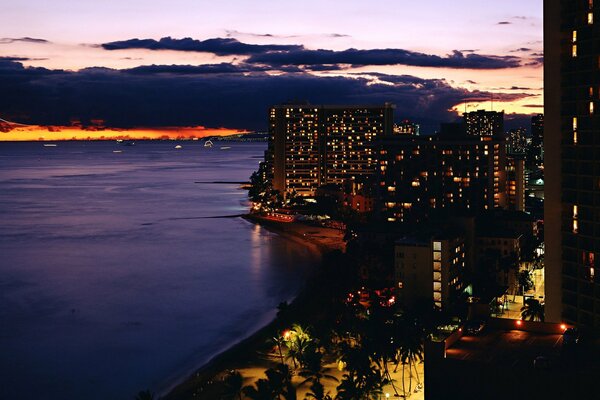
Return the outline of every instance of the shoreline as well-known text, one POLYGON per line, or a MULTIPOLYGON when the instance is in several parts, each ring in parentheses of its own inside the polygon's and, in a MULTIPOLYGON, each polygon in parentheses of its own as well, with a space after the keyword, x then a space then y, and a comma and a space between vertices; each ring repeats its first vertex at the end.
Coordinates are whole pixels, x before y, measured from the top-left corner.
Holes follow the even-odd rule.
MULTIPOLYGON (((276 329, 277 320, 276 316, 271 318, 268 323, 250 334, 245 338, 213 356, 203 365, 187 376, 179 380, 160 393, 158 393, 160 399, 167 400, 178 400, 187 399, 191 397, 202 398, 201 394, 196 393, 197 388, 209 385, 221 374, 226 371, 239 369, 257 362, 257 351, 270 339, 272 331, 276 329)), ((269 220, 250 214, 239 216, 249 222, 257 224, 285 239, 299 243, 305 246, 322 260, 324 254, 331 251, 345 249, 345 245, 342 241, 334 243, 335 237, 343 238, 343 234, 333 235, 331 231, 336 231, 330 228, 314 227, 295 222, 291 223, 286 223, 269 220), (327 233, 330 235, 323 235, 315 236, 314 233, 327 233)), ((307 293, 307 285, 314 275, 318 274, 318 264, 309 275, 299 291, 288 303, 290 307, 301 307, 302 299, 307 293)))

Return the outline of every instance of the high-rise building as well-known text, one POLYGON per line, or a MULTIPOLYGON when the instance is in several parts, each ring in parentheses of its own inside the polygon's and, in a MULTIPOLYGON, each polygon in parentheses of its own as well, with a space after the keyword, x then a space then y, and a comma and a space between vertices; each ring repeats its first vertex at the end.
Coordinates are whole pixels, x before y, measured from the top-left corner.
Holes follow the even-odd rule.
POLYGON ((515 154, 509 154, 507 157, 506 174, 507 198, 508 208, 517 211, 525 211, 525 187, 526 183, 525 178, 525 159, 523 155, 515 154))
POLYGON ((544 143, 546 156, 545 171, 545 260, 546 320, 558 322, 562 321, 591 327, 600 331, 600 279, 596 274, 595 259, 600 253, 600 223, 598 217, 600 210, 600 126, 596 110, 598 103, 598 77, 600 53, 597 43, 600 38, 600 4, 591 0, 551 0, 544 3, 545 49, 545 122, 544 143))
POLYGON ((466 134, 470 136, 482 136, 503 135, 504 131, 504 112, 487 111, 483 110, 479 110, 466 113, 463 116, 466 134))
POLYGON ((273 187, 285 194, 293 192, 303 196, 314 196, 319 187, 330 184, 343 185, 351 183, 358 188, 369 176, 374 174, 377 166, 374 150, 374 141, 379 137, 392 134, 394 105, 388 104, 381 106, 323 106, 290 104, 272 107, 270 111, 269 126, 270 137, 269 150, 272 165, 273 187))
POLYGON ((528 143, 527 144, 526 132, 525 128, 520 127, 509 130, 507 136, 507 152, 510 154, 525 154, 527 149, 528 143))
POLYGON ((532 145, 538 147, 542 145, 543 143, 544 119, 544 114, 537 114, 531 118, 531 129, 532 145))
POLYGON ((420 133, 420 128, 419 124, 414 123, 408 120, 403 120, 403 121, 399 123, 394 125, 394 129, 393 130, 394 134, 398 134, 419 135, 420 133))
MULTIPOLYGON (((486 136, 446 135, 446 130, 436 136, 398 136, 382 138, 379 142, 379 175, 378 208, 383 219, 392 222, 412 222, 426 220, 434 209, 456 209, 475 212, 490 209, 506 207, 506 157, 505 140, 503 136, 486 136)), ((447 132, 457 133, 453 128, 447 132)))
POLYGON ((433 234, 427 234, 421 232, 398 240, 395 245, 395 278, 400 302, 407 307, 427 300, 432 301, 436 307, 445 308, 457 299, 464 290, 466 284, 464 280, 466 268, 465 243, 464 238, 456 232, 440 232, 433 234))

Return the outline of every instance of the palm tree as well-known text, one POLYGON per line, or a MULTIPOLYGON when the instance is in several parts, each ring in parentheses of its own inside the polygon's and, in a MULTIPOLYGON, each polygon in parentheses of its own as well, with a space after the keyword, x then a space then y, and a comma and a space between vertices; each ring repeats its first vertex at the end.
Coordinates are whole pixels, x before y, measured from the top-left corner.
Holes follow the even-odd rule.
POLYGON ((267 379, 263 379, 261 378, 256 381, 254 386, 250 385, 243 388, 242 391, 249 399, 256 400, 273 400, 278 398, 277 394, 273 393, 272 387, 267 379))
POLYGON ((141 391, 135 396, 135 400, 153 400, 155 399, 154 394, 151 393, 150 390, 143 390, 145 391, 141 391))
POLYGON ((239 400, 243 399, 241 397, 243 386, 243 378, 241 374, 237 371, 230 371, 227 375, 224 380, 224 388, 225 386, 224 394, 226 398, 232 400, 236 398, 239 400))
POLYGON ((313 341, 307 330, 303 328, 298 324, 294 324, 290 330, 285 332, 283 336, 285 344, 287 348, 287 358, 291 359, 295 368, 304 364, 304 356, 307 350, 313 341))
POLYGON ((306 393, 306 395, 305 399, 324 400, 332 400, 332 399, 328 392, 326 394, 325 392, 323 384, 320 382, 314 381, 310 387, 310 391, 306 393))
POLYGON ((322 386, 321 380, 326 379, 334 381, 338 381, 338 379, 331 375, 327 374, 327 369, 322 366, 322 359, 323 355, 316 346, 313 345, 307 352, 304 357, 304 366, 299 375, 306 379, 299 385, 311 382, 311 388, 322 386))
POLYGON ((544 322, 545 318, 545 314, 544 305, 537 300, 532 298, 528 298, 530 299, 525 300, 525 304, 521 309, 521 317, 523 320, 538 321, 544 322))
POLYGON ((418 385, 421 385, 418 373, 417 364, 421 361, 423 361, 423 355, 424 351, 423 344, 423 331, 417 322, 413 320, 406 320, 404 323, 404 327, 400 346, 397 357, 397 363, 402 363, 402 384, 405 397, 407 393, 404 380, 405 372, 405 366, 408 365, 409 379, 409 385, 408 392, 410 396, 412 389, 413 368, 415 370, 418 385))
POLYGON ((359 400, 364 398, 364 390, 362 384, 356 374, 351 372, 344 374, 341 382, 337 387, 337 394, 335 398, 337 400, 359 400))
POLYGON ((252 400, 296 400, 296 390, 291 381, 291 372, 288 365, 284 364, 279 364, 274 368, 270 368, 265 371, 266 379, 262 378, 256 381, 255 386, 247 386, 242 389, 243 393, 252 400))

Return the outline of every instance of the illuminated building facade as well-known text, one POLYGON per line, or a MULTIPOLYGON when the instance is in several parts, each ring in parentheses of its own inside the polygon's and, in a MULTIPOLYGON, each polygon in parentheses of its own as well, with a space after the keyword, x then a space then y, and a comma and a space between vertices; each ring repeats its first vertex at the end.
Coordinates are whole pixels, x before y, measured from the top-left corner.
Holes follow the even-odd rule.
POLYGON ((471 112, 465 113, 463 117, 466 133, 469 136, 485 136, 502 135, 504 131, 504 112, 487 111, 483 110, 478 110, 471 112))
POLYGON ((393 107, 390 103, 383 106, 325 106, 303 105, 283 105, 272 107, 270 111, 269 124, 270 133, 269 146, 272 163, 273 187, 285 194, 295 192, 302 196, 314 196, 319 187, 331 184, 342 186, 350 183, 354 190, 359 190, 366 180, 375 173, 377 164, 375 156, 374 141, 380 137, 392 134, 393 124, 393 107))
POLYGON ((410 306, 425 300, 432 300, 436 307, 445 308, 465 289, 464 277, 466 268, 465 261, 465 245, 464 240, 460 235, 452 234, 438 234, 433 236, 409 237, 398 240, 395 245, 395 276, 399 300, 404 306, 410 306))
POLYGON ((543 154, 544 156, 543 148, 544 140, 543 142, 544 122, 544 114, 539 114, 532 117, 531 122, 531 134, 532 138, 531 147, 531 157, 537 165, 543 161, 543 154))
POLYGON ((506 176, 506 182, 507 200, 508 208, 512 210, 523 211, 525 210, 525 188, 526 184, 525 161, 524 155, 512 154, 507 155, 506 176))
POLYGON ((379 190, 378 207, 383 218, 390 222, 412 222, 426 220, 433 209, 455 209, 477 211, 506 207, 506 160, 505 141, 503 136, 496 137, 490 136, 475 137, 447 135, 443 132, 435 136, 399 136, 391 138, 385 138, 379 142, 379 190))
POLYGON ((404 120, 399 123, 394 125, 393 133, 396 135, 420 135, 420 125, 412 122, 408 120, 404 120))
POLYGON ((600 35, 600 2, 591 0, 552 0, 545 3, 545 126, 544 141, 546 157, 545 170, 545 220, 546 310, 547 320, 557 322, 562 321, 590 327, 600 331, 600 284, 594 260, 600 255, 600 131, 600 126, 597 113, 599 90, 598 82, 600 49, 597 45, 600 35))

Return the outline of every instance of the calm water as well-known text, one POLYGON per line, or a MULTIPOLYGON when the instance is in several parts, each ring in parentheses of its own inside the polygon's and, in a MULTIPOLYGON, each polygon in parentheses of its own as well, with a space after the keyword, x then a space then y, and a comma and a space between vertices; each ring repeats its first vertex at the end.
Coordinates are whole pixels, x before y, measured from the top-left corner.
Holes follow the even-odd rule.
POLYGON ((244 182, 257 165, 266 145, 233 143, 230 150, 206 149, 199 142, 183 142, 183 149, 175 150, 173 142, 141 142, 134 146, 120 146, 113 142, 68 142, 53 148, 37 143, 0 143, 0 399, 131 399, 141 388, 161 391, 208 360, 212 356, 252 332, 273 317, 276 304, 296 294, 315 258, 307 249, 239 218, 210 218, 243 213, 247 210, 246 193, 235 184, 218 184, 213 181, 244 182))

